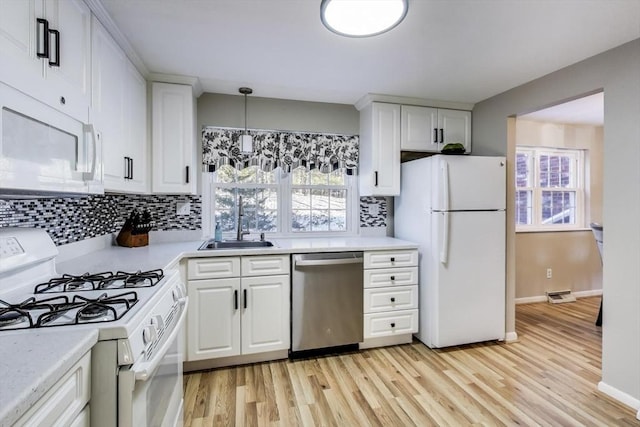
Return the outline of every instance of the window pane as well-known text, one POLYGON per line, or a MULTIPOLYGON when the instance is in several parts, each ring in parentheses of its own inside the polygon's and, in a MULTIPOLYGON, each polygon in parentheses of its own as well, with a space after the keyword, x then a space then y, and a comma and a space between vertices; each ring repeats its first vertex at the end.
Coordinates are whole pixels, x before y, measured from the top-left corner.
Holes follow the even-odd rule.
POLYGON ((516 225, 530 225, 532 222, 532 191, 516 191, 516 225))
POLYGON ((328 183, 328 174, 319 172, 319 170, 318 169, 314 169, 310 171, 310 184, 313 185, 327 185, 328 183))
POLYGON ((259 189, 257 195, 258 205, 263 207, 266 210, 278 210, 278 202, 277 191, 272 189, 259 189))
POLYGON ((329 190, 319 190, 313 189, 315 190, 311 190, 311 204, 312 208, 317 209, 329 209, 329 190))
POLYGON ((531 181, 530 160, 530 155, 527 153, 516 153, 516 187, 531 187, 531 181))
POLYGON ((343 210, 346 209, 346 190, 331 190, 329 202, 329 206, 331 210, 339 209, 343 210))
POLYGON ((223 232, 230 232, 235 230, 235 224, 236 220, 233 211, 227 209, 223 210, 217 210, 215 214, 215 218, 214 227, 216 222, 220 224, 221 230, 223 232))
POLYGON ((310 224, 311 220, 310 215, 310 210, 293 210, 292 215, 292 231, 296 232, 303 231, 310 231, 310 224))
POLYGON ((277 210, 264 210, 259 213, 257 217, 258 222, 257 229, 263 232, 274 232, 278 231, 277 228, 277 210))
POLYGON ((309 175, 306 169, 302 167, 298 167, 292 171, 292 181, 293 185, 308 185, 309 175))
POLYGON ((346 231, 346 211, 342 210, 330 210, 330 222, 329 226, 331 231, 346 231))
POLYGON ((576 218, 576 193, 572 191, 542 191, 542 215, 541 220, 542 224, 575 224, 576 218))
POLYGON ((337 186, 341 186, 345 185, 345 174, 343 170, 337 169, 329 174, 329 185, 337 186))
POLYGON ((256 177, 257 183, 264 184, 275 184, 276 182, 276 171, 270 171, 266 172, 259 169, 258 169, 256 173, 256 177))
POLYGON ((292 192, 292 210, 306 209, 310 209, 311 205, 310 194, 310 189, 294 189, 292 192))
POLYGON ((328 210, 313 210, 311 213, 311 227, 312 231, 329 231, 329 214, 328 210))

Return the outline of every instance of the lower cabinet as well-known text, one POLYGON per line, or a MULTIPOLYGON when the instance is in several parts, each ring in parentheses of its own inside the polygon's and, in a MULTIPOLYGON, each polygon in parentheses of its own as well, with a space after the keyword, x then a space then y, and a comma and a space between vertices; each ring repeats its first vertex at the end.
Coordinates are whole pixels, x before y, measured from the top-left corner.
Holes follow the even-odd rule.
POLYGON ((225 357, 245 355, 288 349, 290 341, 289 316, 290 308, 290 293, 289 256, 266 256, 228 257, 189 259, 188 264, 188 291, 190 302, 187 320, 187 361, 194 361, 225 357), (263 275, 256 276, 256 271, 261 271, 263 275))
POLYGON ((418 332, 418 250, 395 250, 391 251, 378 251, 364 252, 364 343, 361 348, 392 344, 396 344, 400 342, 411 342, 413 333, 418 332))

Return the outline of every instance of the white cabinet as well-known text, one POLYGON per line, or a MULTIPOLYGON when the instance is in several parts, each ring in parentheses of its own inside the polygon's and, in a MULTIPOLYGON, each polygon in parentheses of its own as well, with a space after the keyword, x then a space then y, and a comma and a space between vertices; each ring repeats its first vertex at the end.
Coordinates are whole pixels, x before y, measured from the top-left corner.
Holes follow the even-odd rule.
POLYGON ((57 382, 13 425, 16 426, 88 426, 89 403, 91 390, 90 382, 91 378, 91 352, 88 352, 57 382))
POLYGON ((400 105, 377 102, 373 102, 360 111, 360 170, 359 184, 361 196, 394 196, 400 194, 400 105))
POLYGON ((368 251, 364 253, 364 342, 360 348, 365 348, 407 342, 411 342, 413 333, 418 332, 418 250, 390 250, 388 251, 368 251))
POLYGON ((152 189, 153 193, 196 194, 195 141, 195 101, 191 86, 186 85, 152 82, 152 89, 152 189))
POLYGON ((401 149, 409 151, 440 152, 446 143, 460 143, 464 145, 467 153, 471 152, 471 112, 458 110, 442 109, 427 107, 401 105, 401 149))
POLYGON ((146 82, 103 26, 94 18, 92 24, 92 103, 91 118, 103 146, 104 176, 104 188, 109 191, 143 193, 149 190, 148 170, 147 105, 146 82))
POLYGON ((255 354, 288 349, 290 340, 289 319, 290 306, 289 297, 290 284, 289 273, 289 257, 285 255, 275 256, 253 256, 202 258, 190 259, 187 264, 188 290, 190 301, 187 318, 187 361, 194 361, 225 357, 255 354))
POLYGON ((5 83, 83 122, 87 122, 90 101, 91 55, 91 11, 82 0, 0 0, 0 58, 2 63, 12 65, 0 67, 0 81, 5 83))

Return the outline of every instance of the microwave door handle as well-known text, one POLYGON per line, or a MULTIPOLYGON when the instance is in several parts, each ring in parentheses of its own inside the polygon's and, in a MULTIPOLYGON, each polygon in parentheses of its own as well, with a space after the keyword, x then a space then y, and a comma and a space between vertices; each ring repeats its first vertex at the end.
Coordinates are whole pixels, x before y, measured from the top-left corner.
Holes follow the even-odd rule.
POLYGON ((97 164, 97 153, 98 149, 97 140, 94 124, 83 124, 83 130, 85 134, 90 134, 92 141, 92 147, 91 166, 89 171, 84 171, 83 175, 84 181, 90 181, 95 179, 95 175, 97 164))
POLYGON ((150 378, 156 369, 183 326, 187 311, 186 308, 188 301, 188 297, 184 297, 179 300, 182 310, 181 314, 170 335, 159 350, 157 350, 154 356, 151 360, 134 364, 130 370, 135 377, 135 381, 145 381, 150 378))

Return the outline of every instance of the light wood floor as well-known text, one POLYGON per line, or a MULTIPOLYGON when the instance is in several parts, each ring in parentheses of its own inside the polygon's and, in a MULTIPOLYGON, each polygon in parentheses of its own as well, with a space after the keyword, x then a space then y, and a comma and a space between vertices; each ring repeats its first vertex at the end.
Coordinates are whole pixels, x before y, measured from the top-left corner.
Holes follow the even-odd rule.
POLYGON ((419 343, 296 361, 282 361, 193 373, 185 376, 185 427, 230 425, 245 426, 411 426, 521 425, 566 426, 580 425, 597 426, 639 426, 633 411, 596 390, 601 374, 601 331, 594 324, 601 298, 586 298, 574 303, 552 305, 544 303, 516 306, 518 343, 473 345, 434 351, 419 343))

